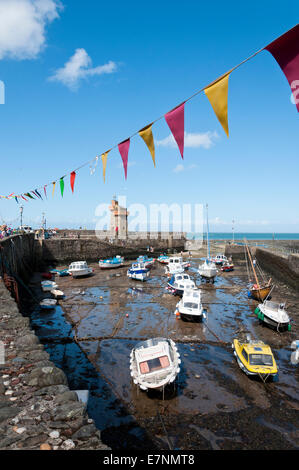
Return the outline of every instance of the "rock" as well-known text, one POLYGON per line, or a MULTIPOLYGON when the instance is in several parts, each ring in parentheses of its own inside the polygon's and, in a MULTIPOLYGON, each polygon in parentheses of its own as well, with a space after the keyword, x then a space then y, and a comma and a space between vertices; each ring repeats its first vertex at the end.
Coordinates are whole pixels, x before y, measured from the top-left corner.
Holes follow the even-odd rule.
POLYGON ((44 443, 40 445, 40 450, 52 450, 52 448, 49 444, 45 443, 44 443))
POLYGON ((95 434, 95 433, 97 430, 94 424, 91 424, 84 426, 77 431, 73 434, 72 438, 76 440, 77 439, 83 439, 83 440, 90 437, 95 434))
POLYGON ((58 407, 57 408, 56 410, 52 410, 51 415, 52 413, 52 419, 55 421, 64 421, 78 418, 84 414, 84 409, 85 411, 84 405, 78 402, 70 402, 72 403, 67 403, 58 407))
POLYGON ((60 436, 60 432, 56 430, 54 431, 53 431, 49 433, 49 437, 53 439, 58 439, 60 436))
POLYGON ((78 401, 78 399, 77 394, 73 391, 65 391, 65 392, 56 396, 56 402, 60 404, 60 403, 64 403, 68 401, 78 401))
POLYGON ((9 418, 13 418, 14 417, 20 412, 21 412, 21 409, 16 407, 11 406, 7 406, 7 407, 0 408, 0 422, 1 422, 9 418))
POLYGON ((75 443, 71 440, 65 440, 61 446, 61 448, 65 450, 69 450, 75 448, 75 443))
POLYGON ((46 395, 51 395, 62 394, 67 391, 69 391, 68 387, 65 385, 51 385, 53 386, 45 387, 40 389, 35 392, 34 393, 35 396, 46 395))
POLYGON ((15 344, 18 349, 28 348, 32 346, 37 345, 39 342, 38 337, 33 334, 27 334, 16 339, 15 344))
POLYGON ((56 367, 52 366, 53 367, 47 367, 37 368, 33 369, 27 378, 26 381, 28 385, 40 388, 43 388, 48 386, 64 384, 65 385, 67 384, 67 380, 65 375, 62 370, 56 367))
POLYGON ((12 429, 18 434, 24 434, 22 433, 26 432, 26 428, 24 427, 19 427, 21 428, 15 427, 12 429))

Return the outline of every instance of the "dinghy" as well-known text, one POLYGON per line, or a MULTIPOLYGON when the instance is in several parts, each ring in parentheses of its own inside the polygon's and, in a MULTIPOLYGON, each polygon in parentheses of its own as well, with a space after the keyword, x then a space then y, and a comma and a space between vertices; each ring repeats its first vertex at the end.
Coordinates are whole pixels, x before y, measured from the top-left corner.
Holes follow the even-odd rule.
POLYGON ((148 256, 146 255, 142 255, 137 258, 137 263, 143 263, 147 269, 148 268, 151 269, 151 268, 154 264, 155 260, 155 258, 148 258, 148 256))
POLYGON ((229 272, 234 270, 234 264, 232 262, 228 261, 226 262, 224 262, 221 267, 220 270, 224 272, 229 272))
MULTIPOLYGON (((263 302, 269 295, 272 288, 271 277, 267 283, 264 281, 264 277, 260 267, 259 270, 263 280, 261 283, 259 280, 257 274, 248 245, 245 239, 245 246, 246 250, 245 252, 248 274, 249 274, 248 260, 249 258, 251 268, 255 279, 256 284, 250 284, 249 289, 248 296, 256 300, 263 302)), ((250 283, 252 281, 249 279, 250 283)))
POLYGON ((127 272, 127 276, 132 279, 143 281, 147 280, 146 279, 149 275, 149 268, 146 267, 144 263, 138 262, 140 263, 133 263, 131 267, 127 272))
POLYGON ((123 265, 124 259, 124 258, 118 255, 112 258, 104 259, 99 260, 99 267, 102 269, 117 268, 123 265))
POLYGON ((201 301, 201 292, 197 289, 185 289, 183 296, 179 303, 176 305, 176 309, 175 314, 179 313, 182 320, 197 322, 201 320, 206 317, 201 301))
POLYGON ((251 376, 258 376, 265 382, 270 377, 276 376, 278 369, 272 352, 270 346, 260 341, 254 341, 249 339, 244 343, 240 342, 236 339, 234 339, 232 346, 238 364, 242 371, 251 376))
POLYGON ((163 255, 161 254, 157 259, 157 261, 161 263, 162 264, 168 264, 169 262, 169 258, 170 260, 169 256, 165 255, 163 255))
POLYGON ((42 289, 44 292, 48 292, 52 290, 53 289, 55 289, 59 286, 53 281, 42 281, 41 284, 42 289))
POLYGON ((180 355, 175 344, 171 339, 161 338, 154 338, 138 343, 136 346, 131 352, 130 357, 130 371, 134 384, 136 385, 142 390, 146 391, 150 389, 163 390, 169 384, 174 383, 177 375, 180 371, 180 364, 181 362, 180 355))
POLYGON ((69 269, 61 269, 63 270, 59 270, 58 269, 57 274, 59 277, 64 277, 70 275, 69 271, 67 270, 69 269))
POLYGON ((51 309, 55 307, 57 303, 57 300, 55 299, 45 299, 41 301, 40 304, 39 304, 42 309, 51 309))
POLYGON ((93 271, 92 268, 89 268, 86 261, 79 261, 71 263, 71 264, 68 269, 69 273, 69 274, 73 276, 73 278, 90 275, 93 271))
POLYGON ((50 291, 52 295, 53 295, 55 299, 60 299, 64 297, 64 293, 60 290, 56 289, 54 289, 50 291))
POLYGON ((260 321, 277 329, 276 331, 291 330, 291 326, 290 319, 285 308, 285 304, 266 300, 263 303, 259 304, 257 308, 255 309, 255 313, 260 321))
POLYGON ((217 265, 223 265, 223 264, 228 262, 228 260, 226 256, 222 254, 218 254, 211 260, 217 265))
POLYGON ((192 281, 190 277, 188 274, 184 273, 182 274, 174 274, 169 281, 167 285, 167 289, 173 294, 182 296, 184 294, 184 290, 187 289, 194 289, 198 290, 193 280, 192 281))

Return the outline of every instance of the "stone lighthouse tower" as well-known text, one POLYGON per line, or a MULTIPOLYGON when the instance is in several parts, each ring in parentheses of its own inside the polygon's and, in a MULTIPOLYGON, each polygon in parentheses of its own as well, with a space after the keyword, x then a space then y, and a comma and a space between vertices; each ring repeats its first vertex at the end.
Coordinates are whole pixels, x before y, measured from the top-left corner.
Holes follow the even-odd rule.
POLYGON ((113 238, 115 237, 121 239, 126 239, 128 231, 128 224, 127 220, 129 213, 126 208, 120 206, 117 200, 116 196, 113 196, 109 209, 111 213, 110 220, 110 233, 113 238))

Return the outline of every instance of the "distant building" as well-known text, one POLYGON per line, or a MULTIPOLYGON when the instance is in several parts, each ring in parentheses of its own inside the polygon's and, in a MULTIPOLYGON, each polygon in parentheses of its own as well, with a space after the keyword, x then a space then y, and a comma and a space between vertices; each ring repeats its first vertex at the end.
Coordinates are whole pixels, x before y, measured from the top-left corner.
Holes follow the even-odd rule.
POLYGON ((119 206, 116 196, 114 196, 109 207, 111 213, 110 220, 110 232, 112 237, 117 237, 121 239, 126 239, 128 231, 128 223, 127 221, 129 213, 126 208, 119 206))

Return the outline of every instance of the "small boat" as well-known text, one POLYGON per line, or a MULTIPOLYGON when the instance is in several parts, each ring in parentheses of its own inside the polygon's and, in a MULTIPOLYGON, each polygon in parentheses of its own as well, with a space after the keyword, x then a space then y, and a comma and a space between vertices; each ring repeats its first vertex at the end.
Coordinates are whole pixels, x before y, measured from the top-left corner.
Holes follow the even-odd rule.
POLYGON ((89 268, 86 261, 79 261, 71 263, 68 269, 69 274, 73 276, 73 278, 90 275, 93 271, 92 268, 89 268))
POLYGON ((51 309, 55 307, 57 303, 57 300, 55 299, 45 299, 41 301, 40 304, 39 304, 42 309, 51 309))
POLYGON ((274 327, 279 331, 287 330, 290 331, 291 327, 290 319, 285 309, 285 304, 266 300, 263 303, 259 304, 254 313, 256 314, 259 320, 264 323, 274 327))
POLYGON ((64 297, 64 295, 63 291, 56 289, 54 289, 50 291, 51 293, 55 298, 56 299, 60 299, 64 297))
MULTIPOLYGON (((271 277, 267 283, 263 281, 264 282, 260 283, 256 272, 255 265, 253 262, 250 250, 245 239, 245 245, 246 249, 245 253, 246 257, 247 268, 248 268, 248 257, 250 262, 250 263, 256 283, 254 284, 250 284, 249 289, 248 295, 249 297, 262 302, 269 296, 271 289, 272 291, 271 277)), ((261 270, 259 267, 259 271, 261 272, 261 270)), ((248 269, 248 273, 249 273, 249 269, 248 269)), ((250 279, 249 280, 251 283, 250 279)))
POLYGON ((155 260, 155 258, 148 258, 148 256, 146 255, 140 255, 137 259, 137 263, 144 263, 145 267, 150 269, 154 264, 155 260))
POLYGON ((291 354, 291 364, 293 365, 297 365, 299 362, 299 340, 294 340, 291 345, 291 349, 294 351, 291 354))
POLYGON ((169 384, 174 383, 178 373, 180 372, 180 365, 181 361, 179 352, 175 344, 171 339, 161 338, 154 338, 138 343, 133 349, 130 354, 130 370, 131 376, 135 385, 139 386, 140 389, 146 391, 151 389, 162 390, 169 384))
POLYGON ((124 262, 124 258, 118 255, 117 256, 106 259, 103 259, 99 260, 99 267, 102 269, 118 268, 118 267, 122 266, 124 262))
POLYGON ((224 262, 221 267, 220 270, 224 272, 229 272, 234 270, 234 264, 232 262, 228 261, 226 262, 224 262))
POLYGON ((214 282, 214 280, 218 272, 216 266, 213 262, 208 259, 206 259, 202 265, 199 265, 198 272, 200 276, 206 279, 211 280, 214 282))
POLYGON ((149 268, 146 267, 144 263, 139 262, 137 263, 133 263, 131 267, 131 268, 128 269, 127 274, 128 277, 136 280, 145 281, 146 279, 149 275, 149 268))
POLYGON ((69 276, 70 274, 68 270, 69 269, 63 269, 61 270, 57 270, 57 274, 60 278, 61 277, 69 276))
POLYGON ((44 279, 51 280, 52 278, 53 277, 51 272, 43 272, 45 273, 41 273, 42 278, 44 279))
POLYGON ((240 342, 236 339, 234 339, 232 346, 239 367, 249 376, 258 376, 265 382, 270 377, 276 376, 278 369, 272 352, 270 346, 260 341, 246 340, 249 342, 243 343, 240 342))
POLYGON ((184 290, 187 289, 197 290, 197 288, 194 282, 190 277, 188 274, 184 273, 182 274, 174 274, 169 281, 167 285, 167 289, 173 294, 182 296, 184 294, 184 290))
POLYGON ((181 318, 182 319, 188 321, 195 321, 193 322, 200 321, 206 317, 201 301, 201 292, 197 289, 185 289, 183 296, 179 303, 176 305, 176 309, 175 314, 179 313, 181 318))
POLYGON ((45 292, 52 291, 50 290, 55 289, 59 286, 53 281, 42 281, 41 284, 42 290, 45 292))
POLYGON ((212 260, 216 265, 223 265, 223 263, 227 263, 228 261, 227 257, 225 255, 221 254, 217 254, 212 260))
POLYGON ((162 264, 168 264, 169 262, 169 256, 165 255, 163 255, 161 254, 157 259, 157 261, 161 263, 162 264))
POLYGON ((175 274, 179 274, 184 272, 185 270, 185 266, 182 257, 176 256, 178 257, 170 257, 169 260, 168 264, 165 268, 165 273, 169 275, 175 274))

